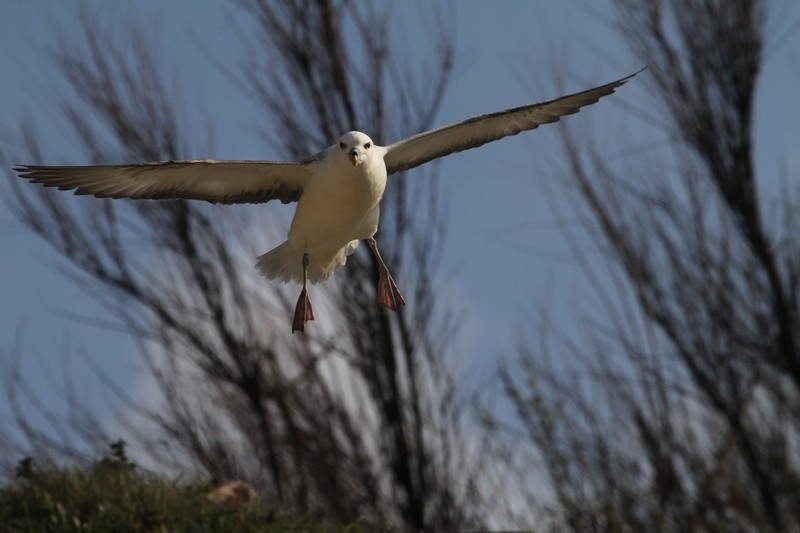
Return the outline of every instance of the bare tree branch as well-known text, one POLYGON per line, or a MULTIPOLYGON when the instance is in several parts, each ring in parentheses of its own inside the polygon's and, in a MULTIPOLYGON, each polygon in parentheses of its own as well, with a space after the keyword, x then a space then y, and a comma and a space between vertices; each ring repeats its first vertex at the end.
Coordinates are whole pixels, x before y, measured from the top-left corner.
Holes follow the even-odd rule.
POLYGON ((753 101, 762 65, 768 4, 760 1, 664 0, 647 3, 617 0, 618 27, 636 55, 649 66, 652 95, 663 112, 672 144, 669 151, 610 157, 589 140, 562 125, 563 162, 553 172, 566 176, 576 194, 570 197, 595 242, 587 252, 586 241, 564 227, 576 259, 592 283, 604 316, 581 316, 585 339, 562 338, 551 324, 547 329, 548 340, 522 352, 523 377, 505 368, 499 376, 517 412, 517 421, 542 459, 555 496, 549 508, 554 523, 569 530, 682 531, 784 531, 798 528, 798 457, 791 452, 800 428, 797 369, 800 310, 797 289, 797 205, 783 199, 784 225, 773 231, 766 222, 765 200, 758 197, 760 181, 772 178, 758 175, 753 159, 753 101), (609 259, 602 267, 590 259, 598 250, 609 259))
MULTIPOLYGON (((401 178, 393 179, 384 197, 382 234, 386 259, 414 295, 402 313, 387 312, 376 304, 374 259, 356 254, 332 283, 320 288, 337 319, 333 331, 318 330, 302 339, 285 339, 289 303, 285 292, 258 279, 252 267, 252 229, 276 223, 253 208, 229 209, 180 201, 126 202, 80 199, 11 182, 17 217, 65 258, 69 274, 136 336, 163 399, 156 409, 141 404, 136 412, 157 429, 140 440, 150 451, 169 449, 172 456, 219 479, 246 479, 268 497, 299 513, 316 512, 334 521, 366 517, 412 529, 451 529, 477 523, 480 511, 473 486, 480 467, 469 467, 461 433, 463 418, 443 356, 453 324, 444 317, 430 290, 444 228, 444 210, 433 179, 418 185, 401 178), (413 206, 429 215, 420 220, 413 206)), ((452 35, 439 16, 438 50, 424 73, 390 52, 389 7, 322 0, 315 2, 246 2, 242 5, 249 22, 242 38, 249 51, 234 79, 253 98, 269 127, 282 135, 264 137, 288 159, 310 155, 346 131, 365 127, 377 139, 388 139, 429 127, 448 81, 453 62, 452 35)), ((176 159, 207 142, 192 136, 174 86, 167 84, 167 67, 154 52, 143 29, 117 35, 86 14, 79 46, 64 47, 56 63, 76 98, 62 101, 63 118, 93 163, 176 159)), ((30 155, 37 160, 49 159, 30 129, 30 155)))

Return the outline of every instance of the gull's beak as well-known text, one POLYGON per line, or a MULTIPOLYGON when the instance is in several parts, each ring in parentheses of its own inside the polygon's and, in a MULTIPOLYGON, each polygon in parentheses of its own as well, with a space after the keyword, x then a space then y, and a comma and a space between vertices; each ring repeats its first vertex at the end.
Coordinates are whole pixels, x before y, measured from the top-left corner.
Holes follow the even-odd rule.
POLYGON ((358 166, 360 162, 358 155, 359 155, 356 149, 354 149, 349 152, 349 158, 354 168, 358 166))

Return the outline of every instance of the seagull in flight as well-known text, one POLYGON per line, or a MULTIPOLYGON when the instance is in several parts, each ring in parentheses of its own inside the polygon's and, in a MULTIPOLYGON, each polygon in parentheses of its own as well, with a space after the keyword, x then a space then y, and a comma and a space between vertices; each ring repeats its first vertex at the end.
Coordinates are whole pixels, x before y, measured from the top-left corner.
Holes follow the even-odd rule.
POLYGON ((352 131, 343 134, 335 144, 313 156, 297 162, 196 160, 158 162, 126 165, 64 166, 19 165, 15 167, 20 177, 47 186, 102 198, 161 199, 188 199, 227 204, 267 202, 273 200, 298 203, 286 241, 257 259, 256 268, 267 279, 303 283, 292 321, 292 333, 304 330, 306 322, 315 319, 307 285, 324 281, 345 264, 347 257, 354 252, 360 240, 365 240, 378 265, 378 304, 393 310, 406 303, 379 252, 374 236, 378 230, 380 206, 388 175, 407 170, 444 156, 469 149, 556 121, 612 93, 639 72, 613 82, 552 100, 473 117, 457 123, 413 135, 386 146, 377 145, 364 132, 352 131))

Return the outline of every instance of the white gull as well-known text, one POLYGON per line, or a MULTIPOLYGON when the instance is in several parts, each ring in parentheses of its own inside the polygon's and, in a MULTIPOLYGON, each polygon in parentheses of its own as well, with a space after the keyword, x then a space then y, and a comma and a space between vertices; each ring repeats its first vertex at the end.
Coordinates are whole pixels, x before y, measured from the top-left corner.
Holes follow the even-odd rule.
POLYGON ((15 168, 21 177, 43 185, 104 198, 161 199, 194 199, 217 203, 261 203, 276 199, 285 203, 298 202, 286 242, 259 257, 255 267, 268 279, 303 283, 292 323, 292 331, 303 331, 305 323, 314 318, 306 284, 324 281, 345 264, 347 256, 353 253, 361 239, 366 241, 378 264, 378 302, 393 311, 405 302, 379 253, 374 236, 378 230, 380 201, 384 192, 388 175, 410 169, 440 157, 472 148, 558 120, 562 116, 572 114, 610 94, 636 74, 608 84, 552 100, 473 117, 454 124, 414 135, 386 146, 378 146, 364 133, 353 131, 343 134, 334 145, 311 157, 297 162, 192 160, 123 165, 84 166, 52 166, 20 165, 15 168))

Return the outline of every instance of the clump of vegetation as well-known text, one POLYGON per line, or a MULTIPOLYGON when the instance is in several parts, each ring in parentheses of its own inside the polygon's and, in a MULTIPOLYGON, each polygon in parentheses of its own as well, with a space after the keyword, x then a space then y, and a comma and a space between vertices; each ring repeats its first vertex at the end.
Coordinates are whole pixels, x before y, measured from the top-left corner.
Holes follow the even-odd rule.
MULTIPOLYGON (((285 516, 274 507, 260 501, 239 509, 211 502, 206 496, 213 486, 207 481, 201 480, 185 483, 146 471, 129 460, 123 440, 112 443, 109 455, 84 466, 60 467, 49 461, 39 462, 28 456, 18 463, 13 481, 0 489, 0 523, 4 532, 83 531, 257 531, 261 532, 316 531, 330 530, 330 526, 307 519, 285 516)), ((337 527, 339 531, 363 531, 360 524, 337 527)))

